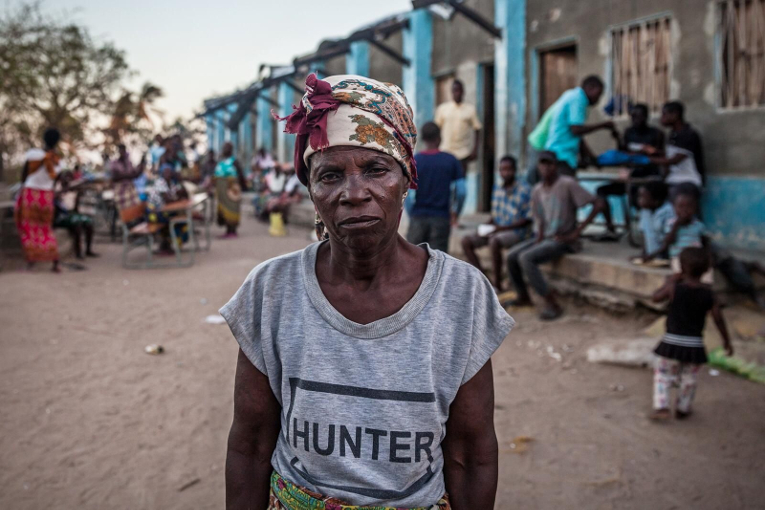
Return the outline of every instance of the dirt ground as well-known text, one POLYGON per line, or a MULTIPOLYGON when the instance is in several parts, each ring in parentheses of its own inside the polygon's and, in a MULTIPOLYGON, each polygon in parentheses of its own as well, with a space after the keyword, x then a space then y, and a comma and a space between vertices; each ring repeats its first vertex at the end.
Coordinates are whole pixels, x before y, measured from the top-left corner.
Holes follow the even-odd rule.
MULTIPOLYGON (((268 238, 265 226, 248 220, 238 240, 214 242, 212 252, 201 254, 192 269, 125 270, 120 267, 118 245, 98 244, 102 257, 87 263, 88 271, 22 273, 7 264, 0 276, 0 502, 2 509, 82 508, 187 509, 223 508, 224 500, 224 464, 227 433, 232 417, 232 389, 237 346, 226 326, 207 324, 203 320, 228 300, 254 265, 278 254, 300 249, 308 243, 308 232, 299 229, 285 239, 268 238), (144 346, 160 342, 167 350, 161 357, 144 354, 144 346)), ((570 304, 565 318, 553 324, 541 324, 528 309, 512 312, 519 324, 495 355, 496 422, 501 452, 497 509, 720 509, 765 507, 765 387, 724 373, 714 377, 702 369, 695 415, 688 421, 655 425, 644 418, 650 407, 651 371, 590 364, 584 359, 587 347, 602 340, 628 338, 651 322, 652 317, 617 317, 570 304)))

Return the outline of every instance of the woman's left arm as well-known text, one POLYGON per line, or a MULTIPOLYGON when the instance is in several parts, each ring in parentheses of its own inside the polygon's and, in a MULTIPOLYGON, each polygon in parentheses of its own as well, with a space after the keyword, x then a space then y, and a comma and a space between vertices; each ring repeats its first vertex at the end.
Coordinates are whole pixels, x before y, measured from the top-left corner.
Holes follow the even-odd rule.
POLYGON ((450 408, 450 414, 446 426, 447 434, 443 443, 445 484, 453 510, 490 509, 494 507, 498 476, 498 445, 494 427, 494 392, 492 367, 490 359, 471 379, 460 388, 450 408))

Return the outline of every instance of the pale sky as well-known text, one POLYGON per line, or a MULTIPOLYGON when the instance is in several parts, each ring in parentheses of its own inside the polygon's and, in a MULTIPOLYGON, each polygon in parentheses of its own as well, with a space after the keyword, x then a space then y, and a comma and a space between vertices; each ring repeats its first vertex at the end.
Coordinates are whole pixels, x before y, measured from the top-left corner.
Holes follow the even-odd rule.
POLYGON ((100 40, 109 40, 126 52, 129 65, 140 73, 129 85, 137 90, 144 81, 150 81, 163 89, 166 97, 159 102, 159 107, 167 111, 166 120, 170 122, 180 115, 187 118, 201 108, 203 98, 230 92, 256 80, 259 64, 289 64, 295 56, 313 52, 322 39, 347 36, 357 28, 387 16, 412 9, 410 0, 354 3, 341 0, 218 0, 212 1, 190 0, 44 0, 42 10, 49 14, 62 14, 89 27, 93 36, 100 40))

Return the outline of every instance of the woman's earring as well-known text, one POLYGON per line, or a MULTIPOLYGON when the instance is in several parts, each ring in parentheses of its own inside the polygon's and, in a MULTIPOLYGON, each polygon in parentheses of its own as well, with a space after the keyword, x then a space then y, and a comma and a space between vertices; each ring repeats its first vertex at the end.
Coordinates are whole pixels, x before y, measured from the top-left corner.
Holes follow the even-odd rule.
POLYGON ((402 200, 402 204, 404 203, 408 195, 408 190, 405 192, 404 192, 402 200))

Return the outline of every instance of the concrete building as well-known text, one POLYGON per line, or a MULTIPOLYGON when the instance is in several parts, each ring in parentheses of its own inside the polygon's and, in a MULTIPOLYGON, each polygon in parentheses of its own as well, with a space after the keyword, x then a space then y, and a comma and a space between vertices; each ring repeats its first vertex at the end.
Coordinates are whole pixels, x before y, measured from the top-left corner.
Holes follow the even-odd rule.
MULTIPOLYGON (((418 126, 433 118, 436 105, 448 99, 451 80, 458 77, 465 85, 465 101, 475 104, 483 123, 479 160, 469 165, 467 211, 487 211, 498 158, 507 153, 518 155, 525 167, 526 137, 545 110, 564 90, 576 86, 585 75, 599 74, 608 87, 601 104, 594 108, 589 121, 604 119, 603 106, 614 96, 650 104, 653 123, 657 123, 662 102, 678 99, 686 105, 686 118, 703 136, 708 181, 703 203, 703 216, 713 236, 733 247, 765 250, 765 17, 765 0, 533 0, 476 0, 452 1, 413 0, 413 10, 359 29, 345 39, 325 41, 315 53, 294 59, 292 65, 278 68, 243 91, 205 102, 209 146, 218 149, 224 140, 237 141, 240 156, 248 158, 259 145, 276 152, 278 160, 291 160, 292 143, 276 126, 268 113, 272 107, 284 116, 299 99, 300 81, 312 69, 323 75, 353 73, 402 84, 414 109, 418 126)), ((606 136, 592 136, 587 141, 596 152, 614 147, 606 136)), ((616 110, 615 119, 623 128, 627 121, 627 112, 616 110)))

